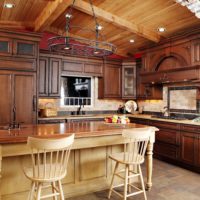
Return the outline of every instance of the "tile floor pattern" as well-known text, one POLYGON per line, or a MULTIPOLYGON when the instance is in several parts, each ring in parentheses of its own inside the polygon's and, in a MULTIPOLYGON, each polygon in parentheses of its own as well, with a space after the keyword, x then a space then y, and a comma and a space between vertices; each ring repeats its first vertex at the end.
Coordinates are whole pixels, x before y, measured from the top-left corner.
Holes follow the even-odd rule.
MULTIPOLYGON (((169 164, 158 160, 154 159, 153 183, 152 191, 147 192, 147 196, 148 200, 200 200, 200 174, 169 164)), ((81 196, 70 198, 65 199, 67 200, 108 200, 107 198, 108 190, 93 193, 81 196)), ((129 197, 128 200, 144 200, 143 194, 140 195, 129 197)), ((120 197, 112 193, 110 200, 120 200, 120 197)), ((145 171, 143 174, 145 178, 145 171)))

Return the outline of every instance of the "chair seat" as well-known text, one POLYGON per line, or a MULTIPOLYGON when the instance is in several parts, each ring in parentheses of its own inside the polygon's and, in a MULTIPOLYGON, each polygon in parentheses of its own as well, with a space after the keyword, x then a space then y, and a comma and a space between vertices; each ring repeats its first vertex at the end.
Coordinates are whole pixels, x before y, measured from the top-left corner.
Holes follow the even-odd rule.
POLYGON ((135 165, 140 164, 144 162, 144 157, 140 155, 133 153, 128 153, 120 152, 122 153, 117 153, 109 155, 109 159, 110 158, 115 161, 118 162, 122 163, 123 164, 130 164, 135 165), (136 157, 137 159, 137 160, 135 159, 136 157))
POLYGON ((66 175, 66 170, 64 170, 60 172, 60 167, 58 165, 54 166, 56 165, 46 165, 46 172, 44 175, 44 167, 45 166, 41 165, 39 171, 40 172, 38 176, 37 170, 35 176, 34 176, 33 172, 33 168, 24 168, 24 173, 26 177, 33 181, 42 182, 48 182, 57 181, 63 179, 66 175), (55 167, 56 167, 56 169, 59 169, 55 171, 54 172, 55 167))

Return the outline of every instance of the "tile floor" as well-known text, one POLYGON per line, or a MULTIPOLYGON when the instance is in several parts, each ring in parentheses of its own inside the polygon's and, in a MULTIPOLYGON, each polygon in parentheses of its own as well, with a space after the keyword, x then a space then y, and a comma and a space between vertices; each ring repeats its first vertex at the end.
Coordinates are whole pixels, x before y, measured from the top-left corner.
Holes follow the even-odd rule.
MULTIPOLYGON (((169 164, 158 160, 154 159, 153 183, 153 186, 151 190, 152 191, 147 192, 147 196, 148 200, 200 200, 200 174, 169 164)), ((107 196, 108 192, 107 190, 103 191, 102 191, 89 194, 81 196, 70 198, 65 199, 67 200, 107 200, 107 196)), ((144 199, 143 194, 138 195, 133 197, 129 197, 128 200, 142 200, 144 199)), ((116 200, 121 199, 113 193, 110 199, 111 200, 116 200)), ((145 176, 145 171, 144 173, 144 178, 145 176)))

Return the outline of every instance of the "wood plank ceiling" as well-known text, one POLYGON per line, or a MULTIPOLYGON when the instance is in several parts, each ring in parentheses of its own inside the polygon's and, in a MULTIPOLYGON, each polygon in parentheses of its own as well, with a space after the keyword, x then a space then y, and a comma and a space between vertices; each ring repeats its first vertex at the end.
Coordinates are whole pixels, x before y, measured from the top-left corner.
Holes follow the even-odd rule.
MULTIPOLYGON (((104 39, 116 45, 118 49, 117 54, 125 56, 139 52, 141 47, 144 47, 152 44, 157 43, 163 39, 188 31, 198 28, 200 24, 200 19, 196 18, 190 11, 178 4, 173 0, 150 0, 146 1, 136 0, 93 0, 94 8, 99 24, 104 27, 101 32, 104 36, 104 39), (164 26, 167 31, 163 33, 156 32, 159 26, 164 26), (134 43, 129 42, 130 39, 135 39, 134 43)), ((72 3, 72 0, 0 0, 0 27, 5 28, 24 29, 41 32, 51 32, 57 34, 65 34, 65 15, 67 11, 72 3), (3 7, 4 3, 14 3, 15 7, 12 9, 7 9, 3 7)), ((89 0, 76 0, 71 24, 94 29, 95 25, 90 6, 89 0)), ((76 30, 71 33, 74 35, 86 38, 94 38, 94 35, 76 30)))

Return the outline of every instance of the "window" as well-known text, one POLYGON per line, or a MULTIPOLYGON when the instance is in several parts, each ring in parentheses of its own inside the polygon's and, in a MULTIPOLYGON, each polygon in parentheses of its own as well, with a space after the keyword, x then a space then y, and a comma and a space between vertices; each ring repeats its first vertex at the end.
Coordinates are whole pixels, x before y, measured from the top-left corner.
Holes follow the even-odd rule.
POLYGON ((78 77, 68 76, 65 76, 61 77, 61 105, 66 106, 75 106, 84 105, 88 106, 92 105, 92 97, 91 86, 92 78, 90 77, 78 77))

